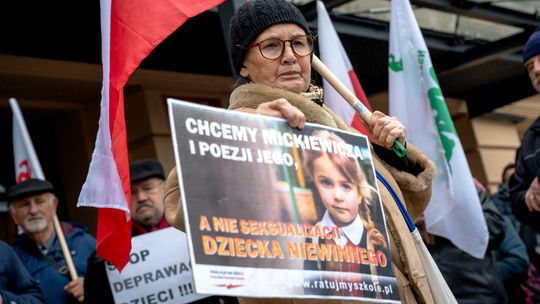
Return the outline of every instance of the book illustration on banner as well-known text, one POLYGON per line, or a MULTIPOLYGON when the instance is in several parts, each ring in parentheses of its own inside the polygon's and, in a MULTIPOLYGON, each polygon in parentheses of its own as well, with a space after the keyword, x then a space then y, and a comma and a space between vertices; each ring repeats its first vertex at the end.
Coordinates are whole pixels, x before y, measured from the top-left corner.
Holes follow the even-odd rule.
POLYGON ((357 134, 309 123, 302 130, 290 128, 285 120, 269 117, 207 107, 169 98, 168 103, 175 154, 196 292, 202 294, 220 294, 237 296, 360 299, 388 303, 400 302, 391 260, 390 247, 381 201, 377 187, 374 167, 367 137, 357 134))

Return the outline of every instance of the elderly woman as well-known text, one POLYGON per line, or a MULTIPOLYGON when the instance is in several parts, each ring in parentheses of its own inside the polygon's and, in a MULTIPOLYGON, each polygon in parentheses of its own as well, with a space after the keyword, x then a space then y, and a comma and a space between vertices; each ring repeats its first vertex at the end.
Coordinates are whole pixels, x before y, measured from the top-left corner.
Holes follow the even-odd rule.
MULTIPOLYGON (((240 111, 285 118, 291 127, 303 128, 306 121, 350 131, 354 131, 324 105, 321 90, 311 83, 311 58, 315 39, 310 33, 306 20, 295 6, 283 0, 255 0, 247 2, 239 8, 232 17, 230 26, 231 52, 235 67, 241 78, 230 98, 230 109, 240 111)), ((405 128, 397 119, 387 116, 380 112, 374 112, 368 126, 373 147, 375 168, 382 175, 405 204, 412 218, 417 218, 427 206, 431 193, 431 183, 436 168, 430 160, 412 145, 407 145, 407 157, 400 159, 389 149, 396 139, 405 145, 405 128)), ((418 253, 406 225, 398 208, 388 189, 379 183, 380 192, 387 221, 394 268, 398 282, 400 297, 403 303, 432 303, 433 300, 418 253)), ((171 224, 180 229, 184 228, 176 171, 173 169, 167 180, 165 202, 167 219, 171 224)), ((295 299, 255 299, 241 298, 240 303, 313 303, 319 301, 295 299)))

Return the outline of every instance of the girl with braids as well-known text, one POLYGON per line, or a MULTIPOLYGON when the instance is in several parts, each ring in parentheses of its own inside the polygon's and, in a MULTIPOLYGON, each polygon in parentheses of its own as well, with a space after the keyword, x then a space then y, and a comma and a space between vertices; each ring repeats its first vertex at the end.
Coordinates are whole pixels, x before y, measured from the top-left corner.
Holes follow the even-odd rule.
MULTIPOLYGON (((371 214, 371 205, 372 199, 376 194, 376 189, 368 183, 366 176, 356 159, 343 155, 321 151, 309 150, 304 150, 304 166, 315 186, 319 198, 326 210, 318 225, 322 227, 339 227, 340 237, 332 239, 319 239, 311 241, 327 247, 338 246, 345 251, 356 252, 357 247, 365 248, 365 252, 382 252, 389 258, 387 241, 384 236, 376 227, 371 214), (355 247, 352 251, 349 247, 355 247)), ((351 260, 350 262, 321 261, 315 263, 305 264, 306 268, 313 270, 335 271, 343 274, 342 278, 347 277, 351 280, 352 275, 348 273, 378 274, 377 266, 370 263, 363 263, 351 260)), ((324 138, 338 143, 344 141, 336 134, 320 130, 313 132, 312 136, 324 138)), ((334 295, 345 294, 350 291, 326 290, 334 295)), ((356 290, 355 296, 365 296, 362 291, 356 290)), ((381 268, 389 268, 386 262, 385 265, 377 265, 381 268)))

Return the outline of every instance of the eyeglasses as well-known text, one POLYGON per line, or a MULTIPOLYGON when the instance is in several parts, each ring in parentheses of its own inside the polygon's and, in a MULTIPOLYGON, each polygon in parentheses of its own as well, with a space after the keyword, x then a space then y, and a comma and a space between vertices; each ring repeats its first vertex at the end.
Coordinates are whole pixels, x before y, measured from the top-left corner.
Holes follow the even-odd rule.
POLYGON ((164 183, 156 183, 154 184, 146 184, 141 187, 137 188, 134 189, 134 188, 131 189, 131 193, 132 197, 134 197, 138 195, 139 191, 143 193, 143 194, 150 195, 158 193, 159 189, 159 187, 164 183))
POLYGON ((276 38, 272 38, 264 40, 260 42, 251 44, 249 47, 250 48, 258 46, 260 52, 263 57, 269 60, 273 60, 278 58, 282 56, 284 52, 285 48, 285 43, 289 42, 291 47, 293 51, 296 56, 303 57, 309 55, 313 52, 314 42, 316 38, 315 36, 305 35, 294 38, 295 39, 283 40, 276 38))

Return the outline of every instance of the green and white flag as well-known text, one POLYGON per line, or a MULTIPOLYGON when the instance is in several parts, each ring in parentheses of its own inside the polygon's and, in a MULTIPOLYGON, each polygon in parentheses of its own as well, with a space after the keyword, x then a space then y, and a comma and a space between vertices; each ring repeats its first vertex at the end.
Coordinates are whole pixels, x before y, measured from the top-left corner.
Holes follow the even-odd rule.
POLYGON ((431 61, 429 53, 411 7, 409 0, 392 0, 391 9, 389 68, 389 84, 390 114, 399 118, 407 129, 407 139, 418 147, 434 161, 437 167, 437 174, 434 180, 431 202, 425 212, 425 221, 428 232, 448 239, 459 248, 477 258, 483 258, 488 244, 488 233, 480 202, 464 152, 450 116, 431 61))

